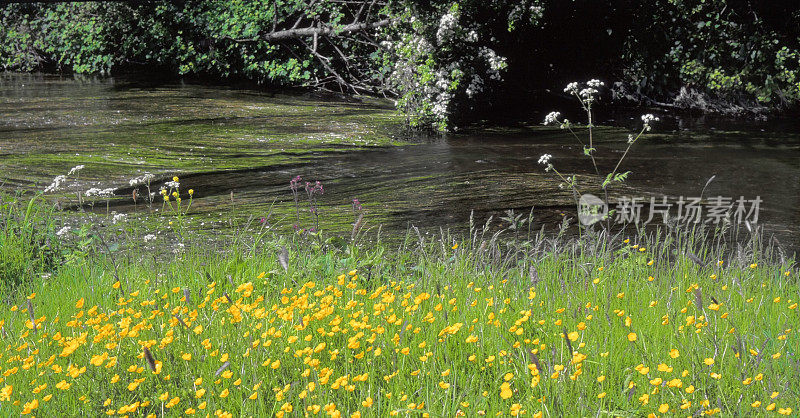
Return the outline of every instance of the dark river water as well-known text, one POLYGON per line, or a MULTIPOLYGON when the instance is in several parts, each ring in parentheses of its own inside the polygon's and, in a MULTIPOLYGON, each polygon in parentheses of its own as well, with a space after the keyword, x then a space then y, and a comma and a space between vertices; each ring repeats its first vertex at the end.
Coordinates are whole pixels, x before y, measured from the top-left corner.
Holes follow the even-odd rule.
MULTIPOLYGON (((577 174, 580 189, 597 193, 597 177, 576 141, 564 131, 533 125, 510 128, 474 130, 438 138, 413 138, 403 133, 401 120, 389 103, 333 101, 307 95, 277 95, 254 90, 177 84, 159 85, 140 81, 0 74, 0 174, 4 189, 43 189, 54 177, 81 163, 85 168, 60 191, 71 202, 75 194, 90 187, 117 188, 110 209, 135 214, 143 207, 131 204, 129 180, 146 172, 156 174, 161 184, 174 175, 180 176, 182 190, 195 189, 191 218, 198 228, 218 228, 223 217, 266 218, 288 225, 296 222, 289 180, 295 176, 322 182, 326 192, 319 198, 321 226, 345 231, 353 221, 351 200, 358 197, 366 211, 367 226, 384 231, 405 231, 411 225, 430 230, 442 228, 465 230, 472 212, 479 223, 512 209, 518 214, 534 210, 534 226, 555 229, 565 217, 576 216, 572 194, 558 187, 560 182, 538 162, 541 154, 551 154, 554 167, 565 175, 577 174)), ((720 204, 744 198, 747 213, 759 198, 758 225, 793 253, 800 247, 800 125, 796 119, 758 121, 704 118, 677 119, 663 114, 651 133, 636 143, 620 169, 632 172, 625 186, 614 189, 614 199, 643 198, 645 220, 651 199, 666 196, 673 215, 681 198, 702 197, 702 222, 720 204)), ((597 129, 598 164, 603 173, 610 171, 625 150, 628 128, 636 127, 638 118, 624 113, 602 116, 600 124, 618 127, 597 129)), ((303 210, 300 226, 312 224, 303 210)))

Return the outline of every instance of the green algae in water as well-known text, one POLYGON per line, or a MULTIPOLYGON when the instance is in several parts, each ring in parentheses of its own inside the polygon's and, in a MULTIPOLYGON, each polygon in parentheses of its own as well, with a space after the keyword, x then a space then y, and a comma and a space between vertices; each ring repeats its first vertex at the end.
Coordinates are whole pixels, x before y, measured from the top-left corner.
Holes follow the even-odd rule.
POLYGON ((184 85, 144 88, 109 80, 90 82, 69 81, 61 77, 21 75, 3 75, 0 85, 0 111, 5 116, 0 123, 0 162, 4 168, 3 179, 8 186, 44 187, 55 175, 64 173, 75 165, 83 164, 88 167, 80 174, 84 184, 75 186, 115 187, 144 172, 159 173, 195 173, 259 168, 278 163, 287 164, 313 153, 351 150, 357 148, 403 144, 401 118, 386 102, 365 104, 314 100, 300 96, 276 95, 254 91, 184 85))

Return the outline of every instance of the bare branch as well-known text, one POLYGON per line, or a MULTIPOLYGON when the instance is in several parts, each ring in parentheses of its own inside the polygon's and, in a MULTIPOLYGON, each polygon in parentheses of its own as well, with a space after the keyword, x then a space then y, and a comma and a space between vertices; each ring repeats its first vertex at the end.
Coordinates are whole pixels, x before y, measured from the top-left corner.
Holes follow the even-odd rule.
POLYGON ((278 0, 273 0, 273 21, 272 30, 270 31, 274 32, 277 28, 278 20, 277 1, 278 0))
POLYGON ((317 59, 334 78, 335 76, 335 81, 339 86, 340 92, 344 94, 346 89, 355 93, 364 93, 373 94, 375 91, 371 88, 362 84, 358 84, 348 81, 337 72, 330 64, 331 59, 322 55, 318 52, 312 50, 310 45, 309 45, 302 40, 299 40, 317 59))

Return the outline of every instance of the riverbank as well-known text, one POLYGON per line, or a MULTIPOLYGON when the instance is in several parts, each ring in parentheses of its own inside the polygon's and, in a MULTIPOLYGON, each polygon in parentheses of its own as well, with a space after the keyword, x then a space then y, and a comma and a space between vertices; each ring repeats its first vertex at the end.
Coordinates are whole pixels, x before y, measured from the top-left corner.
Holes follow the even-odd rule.
MULTIPOLYGON (((215 248, 203 245, 190 234, 167 252, 114 248, 112 230, 93 224, 83 232, 58 230, 47 209, 36 205, 16 211, 4 210, 3 254, 20 246, 8 231, 29 231, 36 242, 66 251, 30 279, 4 291, 0 318, 6 349, 0 393, 1 407, 13 414, 172 415, 194 414, 284 416, 300 413, 354 416, 416 415, 429 416, 521 415, 532 416, 594 415, 612 411, 616 415, 680 414, 739 415, 792 414, 800 394, 795 374, 797 303, 800 298, 795 261, 781 259, 756 241, 736 250, 687 230, 675 235, 569 239, 508 230, 494 232, 476 225, 467 236, 423 236, 412 230, 395 246, 357 236, 338 240, 307 231, 286 236, 257 226, 241 227, 239 237, 215 248)), ((177 213, 168 224, 181 225, 177 213)))

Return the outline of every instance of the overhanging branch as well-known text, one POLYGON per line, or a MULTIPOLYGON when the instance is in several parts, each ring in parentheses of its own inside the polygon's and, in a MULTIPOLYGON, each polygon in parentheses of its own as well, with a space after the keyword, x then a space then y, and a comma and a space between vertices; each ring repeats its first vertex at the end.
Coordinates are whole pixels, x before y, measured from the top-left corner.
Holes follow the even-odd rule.
POLYGON ((369 22, 354 23, 338 27, 327 26, 325 25, 274 31, 253 38, 239 39, 232 39, 237 42, 255 42, 260 40, 269 42, 272 41, 277 41, 323 35, 333 37, 343 34, 359 32, 366 30, 389 26, 395 23, 396 19, 387 18, 379 21, 369 22))

